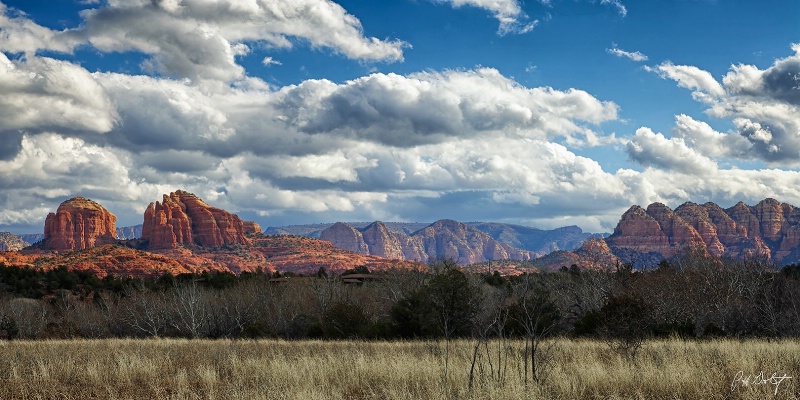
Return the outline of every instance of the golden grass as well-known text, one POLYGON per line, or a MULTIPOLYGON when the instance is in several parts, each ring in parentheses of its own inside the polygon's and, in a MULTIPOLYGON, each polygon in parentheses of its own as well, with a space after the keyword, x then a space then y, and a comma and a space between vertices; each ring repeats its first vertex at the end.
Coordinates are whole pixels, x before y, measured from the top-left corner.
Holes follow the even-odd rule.
POLYGON ((542 382, 524 384, 520 359, 522 342, 508 342, 508 354, 497 341, 482 349, 473 389, 467 387, 474 342, 465 340, 452 342, 448 375, 444 380, 444 342, 397 342, 242 340, 191 340, 169 339, 144 340, 110 339, 106 340, 24 341, 0 342, 0 399, 426 399, 472 398, 477 399, 727 399, 800 398, 800 341, 731 340, 703 341, 660 340, 646 342, 634 359, 628 359, 600 341, 557 339, 546 344, 553 356, 542 382), (740 386, 731 391, 731 384, 739 370, 748 375, 764 371, 766 380, 774 373, 792 376, 777 387, 771 384, 740 386), (497 377, 497 364, 506 365, 504 380, 497 377), (507 363, 497 360, 498 348, 509 357, 507 363))

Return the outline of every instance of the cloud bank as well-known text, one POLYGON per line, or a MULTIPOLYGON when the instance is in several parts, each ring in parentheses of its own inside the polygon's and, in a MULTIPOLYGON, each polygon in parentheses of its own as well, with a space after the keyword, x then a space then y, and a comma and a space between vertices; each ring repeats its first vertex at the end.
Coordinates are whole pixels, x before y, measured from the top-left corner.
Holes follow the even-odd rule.
MULTIPOLYGON (((609 231, 627 206, 655 202, 758 200, 771 196, 800 205, 800 174, 794 170, 800 151, 800 46, 765 69, 738 64, 720 79, 695 66, 664 62, 647 69, 685 89, 707 108, 707 117, 729 122, 730 130, 720 131, 698 116, 676 115, 674 131, 661 133, 645 126, 620 135, 605 132, 604 125, 620 121, 618 104, 577 88, 529 87, 491 67, 404 73, 373 73, 342 82, 310 78, 293 85, 276 86, 248 74, 236 57, 271 48, 291 49, 306 45, 362 62, 400 62, 409 45, 401 40, 381 40, 365 36, 360 21, 337 4, 328 0, 211 2, 198 0, 129 1, 111 0, 81 13, 81 26, 57 31, 40 25, 0 3, 0 199, 0 226, 41 226, 45 215, 65 199, 79 194, 97 200, 120 217, 120 225, 139 223, 146 204, 175 189, 191 190, 218 207, 260 218, 266 227, 276 220, 286 221, 484 219, 551 227, 578 224, 590 231, 609 231), (87 45, 101 53, 133 51, 145 54, 143 75, 88 70, 75 62, 60 60, 51 52, 70 52, 87 45), (589 155, 594 147, 631 160, 641 167, 607 170, 589 155), (741 161, 765 163, 765 168, 745 170, 734 167, 741 161)), ((527 20, 518 1, 448 1, 448 5, 479 7, 510 27, 527 20)), ((636 61, 645 55, 616 49, 610 53, 636 61)), ((276 67, 282 62, 264 54, 261 66, 276 67)), ((603 1, 624 15, 627 11, 620 2, 603 1)))
POLYGON ((708 124, 696 121, 685 115, 676 116, 676 133, 679 137, 687 139, 693 146, 709 155, 735 160, 757 160, 771 166, 794 168, 800 165, 800 84, 800 45, 794 43, 791 47, 795 54, 775 61, 773 65, 763 70, 751 65, 734 65, 726 75, 719 81, 708 72, 694 66, 678 65, 666 62, 649 69, 664 78, 673 80, 681 87, 692 90, 692 97, 707 106, 707 114, 712 117, 730 121, 734 128, 726 132, 715 132, 708 124))

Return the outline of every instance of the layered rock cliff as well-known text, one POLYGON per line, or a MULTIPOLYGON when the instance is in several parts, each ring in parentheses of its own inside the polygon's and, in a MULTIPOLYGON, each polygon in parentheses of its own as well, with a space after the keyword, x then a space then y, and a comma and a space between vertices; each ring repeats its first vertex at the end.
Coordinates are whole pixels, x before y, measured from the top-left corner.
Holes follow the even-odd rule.
POLYGON ((243 222, 239 217, 224 210, 210 206, 194 194, 179 190, 164 196, 161 202, 150 203, 145 212, 142 233, 142 238, 147 240, 149 249, 160 249, 177 248, 179 244, 186 244, 213 247, 235 244, 247 244, 248 240, 245 236, 245 227, 243 222))
POLYGON ((244 233, 247 234, 251 234, 262 233, 262 229, 260 225, 257 223, 253 221, 243 221, 243 225, 244 233))
POLYGON ((735 258, 764 257, 781 264, 785 264, 800 261, 800 209, 788 204, 782 204, 773 199, 765 199, 752 207, 740 202, 727 210, 714 203, 697 204, 689 202, 682 204, 673 211, 663 204, 653 203, 646 210, 633 205, 622 217, 614 232, 606 241, 612 252, 624 260, 631 258, 631 254, 651 254, 664 258, 669 258, 689 248, 698 249, 714 256, 735 258))
POLYGON ((15 235, 8 232, 0 232, 0 251, 16 251, 21 249, 30 245, 30 243, 26 242, 19 237, 15 235))
POLYGON ((104 244, 116 243, 116 217, 96 202, 82 197, 75 197, 64 202, 59 206, 56 212, 48 214, 45 221, 43 248, 58 251, 80 250, 104 244))
POLYGON ((534 253, 517 249, 496 240, 487 234, 470 225, 450 220, 440 220, 410 235, 400 231, 390 229, 381 222, 375 222, 362 229, 357 229, 345 223, 337 223, 321 232, 320 239, 329 241, 339 248, 359 253, 397 259, 418 261, 425 263, 441 258, 455 259, 460 264, 471 264, 491 260, 501 260, 505 259, 524 260, 536 257, 534 253))
POLYGON ((590 238, 578 249, 573 253, 581 258, 575 264, 582 268, 595 269, 610 271, 618 267, 620 260, 613 253, 606 242, 600 238, 590 238))

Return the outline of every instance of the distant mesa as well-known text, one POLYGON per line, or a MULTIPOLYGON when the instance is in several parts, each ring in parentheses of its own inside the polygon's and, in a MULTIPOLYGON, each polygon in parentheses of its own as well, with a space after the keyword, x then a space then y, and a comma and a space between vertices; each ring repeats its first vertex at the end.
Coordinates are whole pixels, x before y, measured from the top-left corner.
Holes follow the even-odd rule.
MULTIPOLYGON (((164 194, 161 202, 150 203, 144 214, 144 221, 142 231, 142 238, 148 241, 148 249, 173 249, 181 245, 196 245, 210 247, 238 244, 242 245, 247 244, 248 240, 245 236, 245 223, 236 215, 215 207, 210 206, 194 194, 179 190, 168 195, 164 194)), ((260 226, 255 223, 247 223, 247 230, 260 230, 260 226)))
POLYGON ((94 201, 81 197, 75 197, 60 204, 56 212, 48 214, 45 221, 44 238, 42 244, 44 249, 59 251, 59 252, 84 249, 105 244, 116 243, 116 216, 94 201))

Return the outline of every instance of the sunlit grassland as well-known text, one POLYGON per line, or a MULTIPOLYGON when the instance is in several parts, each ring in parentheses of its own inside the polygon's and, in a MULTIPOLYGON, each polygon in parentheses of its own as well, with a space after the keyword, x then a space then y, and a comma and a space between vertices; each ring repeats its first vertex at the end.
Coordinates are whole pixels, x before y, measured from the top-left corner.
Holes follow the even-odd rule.
POLYGON ((601 341, 557 339, 544 344, 550 359, 539 361, 544 374, 539 382, 525 381, 521 341, 490 342, 480 348, 474 370, 473 388, 469 389, 469 375, 475 348, 475 341, 461 340, 451 342, 447 375, 444 369, 445 342, 421 341, 375 342, 349 341, 207 340, 155 339, 151 340, 108 339, 100 340, 0 341, 0 399, 207 399, 451 399, 456 398, 509 399, 642 398, 729 399, 800 398, 800 341, 734 340, 702 341, 662 340, 646 342, 634 358, 626 357, 601 341), (792 376, 776 386, 770 383, 730 388, 739 370, 748 375, 763 371, 765 380, 774 374, 792 376))

